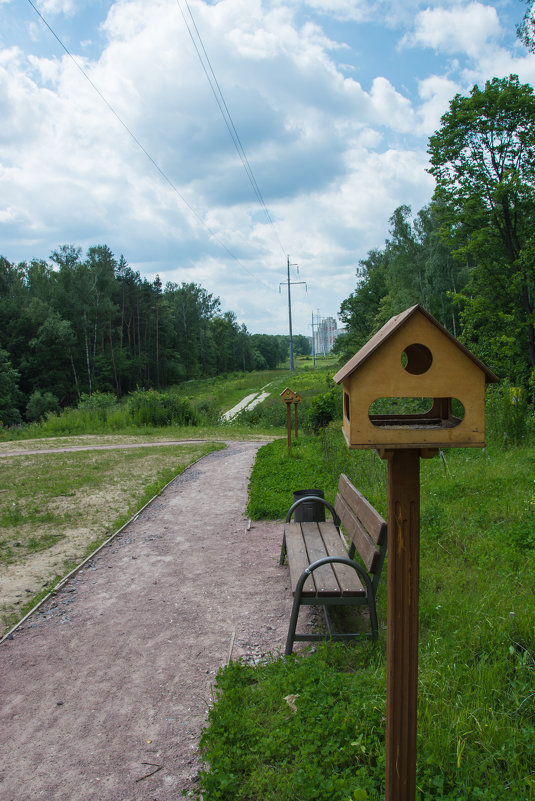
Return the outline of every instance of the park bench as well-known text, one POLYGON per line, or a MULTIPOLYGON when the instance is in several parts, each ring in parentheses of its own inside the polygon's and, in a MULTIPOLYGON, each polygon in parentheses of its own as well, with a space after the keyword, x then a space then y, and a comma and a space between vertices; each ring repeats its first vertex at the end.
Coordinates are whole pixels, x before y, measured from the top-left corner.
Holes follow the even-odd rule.
POLYGON ((376 592, 387 548, 387 523, 343 473, 340 478, 334 507, 323 498, 315 496, 300 497, 291 507, 286 518, 280 561, 281 566, 287 557, 294 600, 286 645, 285 654, 292 653, 294 641, 312 641, 324 639, 351 640, 363 637, 377 638, 376 592), (369 610, 370 632, 334 632, 328 607, 366 605, 369 610), (299 611, 302 605, 324 606, 328 633, 296 633, 299 611), (292 514, 303 504, 323 504, 331 513, 332 521, 292 522, 292 514), (355 561, 356 552, 362 561, 355 561))

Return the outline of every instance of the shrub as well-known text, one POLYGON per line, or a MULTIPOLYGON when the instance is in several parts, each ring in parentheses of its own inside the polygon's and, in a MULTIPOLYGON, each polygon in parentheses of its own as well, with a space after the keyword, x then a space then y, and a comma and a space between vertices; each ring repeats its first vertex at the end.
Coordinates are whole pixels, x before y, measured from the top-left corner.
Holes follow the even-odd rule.
POLYGON ((117 402, 117 398, 113 393, 105 392, 93 392, 92 394, 82 393, 78 407, 77 408, 91 410, 104 409, 108 409, 114 406, 117 402))
POLYGON ((333 387, 327 392, 317 396, 312 399, 306 422, 308 428, 317 434, 323 429, 332 421, 341 415, 341 392, 337 387, 333 387))
POLYGON ((523 387, 515 387, 504 381, 500 385, 489 387, 487 391, 486 414, 486 426, 487 438, 489 442, 507 447, 519 445, 533 429, 533 412, 528 403, 527 393, 523 387))
POLYGON ((58 413, 60 410, 60 405, 58 399, 53 393, 49 392, 42 393, 40 390, 35 390, 30 397, 26 409, 26 419, 30 422, 38 421, 44 419, 48 413, 58 413))
POLYGON ((138 425, 166 426, 171 424, 184 425, 198 425, 198 419, 196 411, 188 400, 175 395, 161 393, 154 390, 145 390, 137 389, 130 397, 128 406, 133 422, 138 425))

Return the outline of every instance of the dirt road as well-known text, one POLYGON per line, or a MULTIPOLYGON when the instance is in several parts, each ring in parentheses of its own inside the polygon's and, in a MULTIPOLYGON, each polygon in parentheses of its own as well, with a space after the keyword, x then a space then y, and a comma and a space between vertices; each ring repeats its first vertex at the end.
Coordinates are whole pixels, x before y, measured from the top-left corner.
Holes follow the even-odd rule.
POLYGON ((283 526, 279 523, 253 524, 248 532, 244 513, 250 472, 259 443, 231 443, 226 450, 212 453, 184 472, 150 506, 16 632, 0 646, 0 799, 9 801, 177 801, 183 789, 192 789, 199 766, 196 743, 205 720, 216 672, 230 657, 256 659, 263 653, 283 649, 291 603, 287 570, 277 565, 283 526))

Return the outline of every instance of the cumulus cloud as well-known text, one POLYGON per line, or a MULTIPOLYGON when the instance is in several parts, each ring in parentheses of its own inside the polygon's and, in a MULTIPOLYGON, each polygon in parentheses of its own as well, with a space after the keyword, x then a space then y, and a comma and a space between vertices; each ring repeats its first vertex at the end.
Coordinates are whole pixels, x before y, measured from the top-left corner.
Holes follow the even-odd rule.
POLYGON ((422 46, 452 54, 465 53, 473 58, 480 55, 489 41, 497 40, 501 32, 501 25, 495 7, 472 1, 469 5, 458 5, 448 8, 427 8, 417 14, 414 30, 403 38, 402 43, 407 46, 422 46))
POLYGON ((419 82, 419 96, 423 101, 418 110, 418 117, 420 121, 420 129, 424 134, 429 135, 435 131, 439 126, 442 115, 448 110, 450 101, 456 94, 460 92, 462 87, 456 82, 444 76, 433 75, 424 79, 419 82))

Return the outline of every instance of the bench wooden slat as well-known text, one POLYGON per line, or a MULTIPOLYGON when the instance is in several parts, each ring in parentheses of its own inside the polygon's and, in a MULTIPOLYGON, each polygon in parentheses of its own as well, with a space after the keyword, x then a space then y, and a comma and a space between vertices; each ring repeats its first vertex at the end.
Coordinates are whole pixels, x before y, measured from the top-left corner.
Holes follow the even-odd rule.
POLYGON ((349 537, 354 544, 364 563, 368 571, 373 574, 379 562, 379 552, 375 544, 367 532, 341 495, 338 494, 335 501, 335 509, 340 518, 341 522, 349 537))
MULTIPOLYGON (((342 596, 364 596, 366 592, 356 571, 352 568, 346 565, 338 563, 332 563, 332 568, 336 576, 341 592, 342 596)), ((335 526, 330 522, 320 522, 318 525, 324 543, 329 556, 338 556, 347 557, 347 551, 335 526)))
POLYGON ((384 519, 374 508, 369 502, 353 485, 345 474, 341 474, 338 489, 348 506, 357 512, 358 516, 371 538, 377 546, 381 546, 385 541, 387 533, 387 523, 384 519))
MULTIPOLYGON (((340 588, 336 576, 330 564, 326 564, 315 569, 313 575, 316 591, 318 595, 327 596, 336 596, 340 594, 340 588)), ((307 549, 310 564, 329 555, 322 540, 318 535, 318 524, 315 522, 303 522, 302 525, 303 534, 307 549)))
MULTIPOLYGON (((300 523, 291 522, 286 524, 284 530, 286 545, 288 563, 290 571, 290 577, 292 593, 295 593, 295 589, 298 581, 303 571, 309 566, 310 562, 308 557, 300 523)), ((315 587, 312 575, 306 579, 303 589, 303 596, 315 595, 315 587)))

